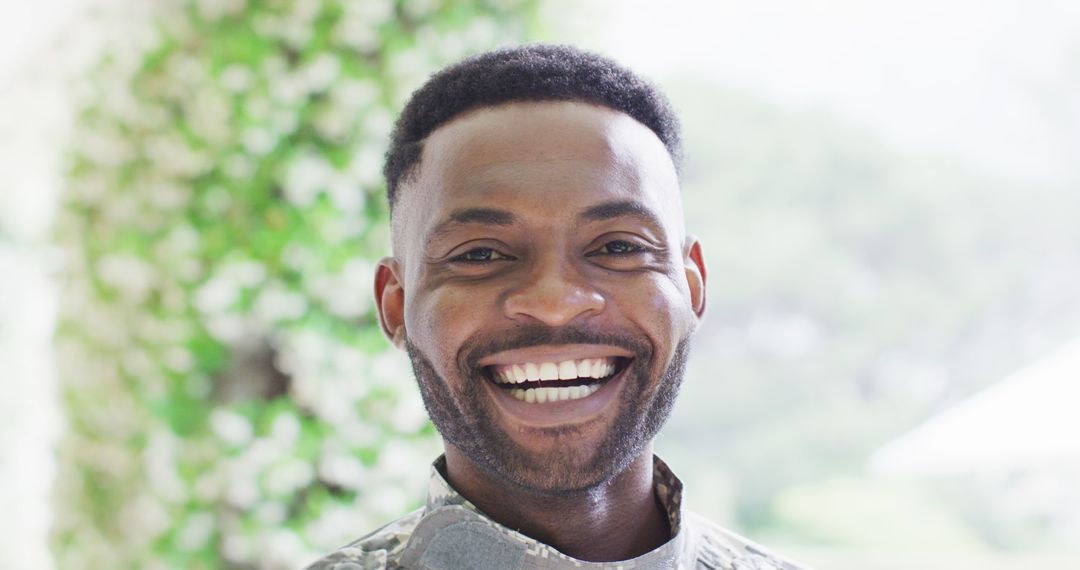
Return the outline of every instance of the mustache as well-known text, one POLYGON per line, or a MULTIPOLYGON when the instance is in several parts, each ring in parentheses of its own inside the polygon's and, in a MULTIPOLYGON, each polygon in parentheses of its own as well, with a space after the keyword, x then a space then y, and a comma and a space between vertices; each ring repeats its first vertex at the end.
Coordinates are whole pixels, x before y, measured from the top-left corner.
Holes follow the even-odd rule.
POLYGON ((654 349, 648 340, 640 336, 636 336, 623 329, 600 329, 578 325, 571 325, 555 328, 539 325, 524 325, 508 331, 504 331, 489 337, 474 337, 465 342, 459 351, 459 366, 463 373, 479 370, 478 361, 491 354, 508 350, 544 345, 591 344, 616 346, 643 357, 647 360, 651 359, 654 349))

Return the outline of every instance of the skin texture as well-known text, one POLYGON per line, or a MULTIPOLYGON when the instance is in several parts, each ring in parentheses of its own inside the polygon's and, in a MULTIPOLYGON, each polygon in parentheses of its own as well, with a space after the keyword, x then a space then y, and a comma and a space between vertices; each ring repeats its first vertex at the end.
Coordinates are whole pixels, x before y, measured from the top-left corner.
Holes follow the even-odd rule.
POLYGON ((677 175, 667 151, 652 131, 622 113, 582 102, 512 103, 470 112, 437 129, 425 142, 419 169, 402 186, 392 222, 394 256, 379 261, 374 288, 383 329, 396 346, 408 350, 424 402, 445 443, 449 482, 492 519, 578 558, 591 561, 625 560, 652 550, 671 537, 666 518, 652 490, 651 440, 666 419, 682 379, 688 343, 705 309, 705 270, 699 243, 684 233, 677 175), (482 370, 493 361, 549 360, 592 355, 623 356, 630 364, 599 393, 570 406, 530 405, 528 414, 506 403, 482 370))

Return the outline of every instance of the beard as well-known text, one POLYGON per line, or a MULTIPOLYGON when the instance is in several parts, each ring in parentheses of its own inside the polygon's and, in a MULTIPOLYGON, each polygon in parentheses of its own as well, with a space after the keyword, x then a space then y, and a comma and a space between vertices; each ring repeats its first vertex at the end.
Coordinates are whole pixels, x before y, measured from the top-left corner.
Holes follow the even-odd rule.
POLYGON ((455 367, 460 382, 450 383, 440 375, 430 359, 407 336, 406 347, 426 410, 445 442, 456 447, 473 463, 498 479, 531 493, 550 495, 578 494, 605 484, 621 473, 638 457, 667 421, 683 379, 691 334, 679 340, 667 367, 654 379, 650 373, 655 355, 650 342, 623 332, 598 332, 576 327, 549 328, 533 325, 491 339, 473 338, 461 347, 455 367), (555 451, 544 453, 523 449, 495 422, 498 412, 485 391, 488 380, 477 363, 484 356, 510 349, 559 344, 601 344, 621 347, 635 355, 625 371, 615 420, 596 447, 586 448, 576 444, 578 427, 572 425, 547 429, 556 439, 555 451))

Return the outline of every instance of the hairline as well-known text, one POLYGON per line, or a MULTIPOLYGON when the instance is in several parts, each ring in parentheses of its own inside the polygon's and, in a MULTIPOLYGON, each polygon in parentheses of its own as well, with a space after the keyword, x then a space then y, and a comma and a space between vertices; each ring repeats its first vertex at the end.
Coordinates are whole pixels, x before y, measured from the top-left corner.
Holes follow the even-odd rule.
POLYGON ((542 104, 579 104, 617 113, 631 119, 654 135, 664 148, 674 167, 677 178, 681 181, 682 176, 681 159, 668 145, 661 134, 629 113, 614 106, 582 98, 541 98, 537 99, 510 99, 490 104, 481 103, 463 110, 449 117, 432 130, 423 138, 413 143, 417 146, 416 158, 411 165, 400 173, 395 184, 394 200, 389 203, 389 212, 391 219, 391 231, 393 231, 393 222, 396 207, 401 198, 403 190, 418 180, 424 156, 427 141, 438 132, 448 126, 466 119, 471 116, 485 111, 515 106, 524 106, 542 104))

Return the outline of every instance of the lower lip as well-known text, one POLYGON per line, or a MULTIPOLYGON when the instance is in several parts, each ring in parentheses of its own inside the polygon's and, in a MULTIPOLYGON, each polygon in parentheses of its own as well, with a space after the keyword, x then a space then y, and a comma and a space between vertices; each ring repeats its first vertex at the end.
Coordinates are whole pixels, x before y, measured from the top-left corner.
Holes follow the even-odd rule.
POLYGON ((580 424, 600 414, 617 395, 623 380, 631 366, 628 362, 619 373, 603 383, 597 391, 590 395, 580 399, 540 403, 528 403, 512 396, 508 390, 496 386, 489 380, 484 380, 497 405, 517 422, 528 427, 543 428, 563 426, 570 424, 580 424))

